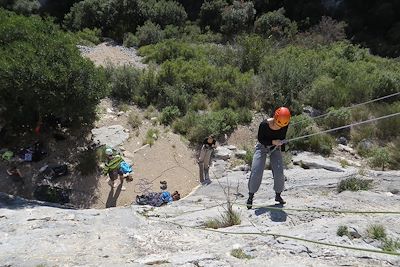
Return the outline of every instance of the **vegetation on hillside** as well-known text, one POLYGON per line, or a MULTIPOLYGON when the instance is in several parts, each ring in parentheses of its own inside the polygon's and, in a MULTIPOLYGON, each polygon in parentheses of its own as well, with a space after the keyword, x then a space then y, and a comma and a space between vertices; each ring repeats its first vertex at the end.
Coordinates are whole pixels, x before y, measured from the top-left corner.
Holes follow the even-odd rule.
MULTIPOLYGON (((34 125, 39 120, 51 116, 71 121, 90 120, 98 100, 107 94, 123 102, 132 102, 142 107, 155 106, 161 113, 161 123, 172 126, 173 130, 184 135, 194 144, 210 133, 221 135, 232 132, 237 125, 250 122, 254 111, 264 111, 270 114, 276 107, 284 105, 292 109, 294 117, 289 132, 290 138, 397 112, 400 108, 398 97, 363 107, 349 110, 344 107, 400 91, 400 63, 396 60, 372 55, 369 50, 346 40, 346 32, 355 33, 356 39, 365 40, 358 34, 366 32, 355 25, 362 23, 372 32, 385 28, 385 44, 391 47, 388 51, 396 46, 396 22, 395 11, 389 12, 389 8, 398 5, 392 1, 369 1, 362 7, 360 1, 343 1, 346 6, 324 7, 320 1, 297 2, 283 1, 210 1, 134 0, 130 1, 102 0, 66 1, 65 5, 56 5, 53 0, 44 5, 37 5, 37 1, 8 0, 0 5, 24 15, 41 14, 45 18, 20 16, 1 10, 0 70, 1 80, 0 90, 1 102, 0 118, 11 126, 20 125, 34 125), (102 37, 110 37, 126 45, 139 47, 139 52, 152 67, 142 71, 131 67, 109 67, 104 70, 95 68, 93 64, 80 57, 75 44, 97 44, 102 37), (302 114, 304 106, 310 106, 330 116, 315 121, 302 114), (372 15, 390 14, 374 26, 356 10, 373 10, 372 15), (344 20, 338 21, 324 15, 330 15, 344 20), (44 14, 56 16, 55 22, 44 14), (60 29, 54 22, 62 24, 60 29)), ((399 141, 396 129, 400 129, 400 117, 390 119, 326 135, 319 135, 290 144, 291 148, 307 150, 329 155, 337 137, 344 136, 352 142, 375 168, 399 168, 400 153, 395 148, 399 141), (371 146, 364 145, 366 140, 372 142, 371 146)))

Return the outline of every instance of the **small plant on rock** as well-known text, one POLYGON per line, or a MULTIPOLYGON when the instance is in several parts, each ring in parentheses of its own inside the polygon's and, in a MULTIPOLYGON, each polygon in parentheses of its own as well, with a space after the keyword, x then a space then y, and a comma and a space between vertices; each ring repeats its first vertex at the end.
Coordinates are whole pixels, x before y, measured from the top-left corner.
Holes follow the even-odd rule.
POLYGON ((244 249, 239 248, 237 249, 233 249, 231 252, 231 256, 235 257, 239 259, 251 259, 254 258, 250 255, 246 254, 243 250, 244 249))
POLYGON ((340 182, 337 189, 339 193, 345 191, 352 191, 367 190, 371 189, 372 185, 372 181, 371 180, 361 179, 354 177, 350 177, 352 178, 348 178, 341 181, 340 182))
POLYGON ((384 226, 380 225, 371 225, 367 230, 368 236, 373 239, 379 240, 383 240, 385 239, 387 235, 384 226))
POLYGON ((154 145, 155 141, 156 140, 157 140, 159 135, 159 131, 156 129, 151 128, 151 129, 148 130, 146 134, 145 140, 143 141, 143 145, 149 144, 150 146, 154 145))
POLYGON ((128 122, 133 129, 135 129, 139 128, 142 123, 142 121, 139 116, 139 115, 133 112, 130 112, 128 118, 128 122))
POLYGON ((342 225, 338 227, 337 231, 337 235, 342 237, 343 236, 349 236, 348 228, 349 227, 345 226, 342 225))
POLYGON ((394 240, 391 238, 385 238, 382 243, 381 248, 384 251, 391 252, 395 252, 400 249, 400 239, 394 240))

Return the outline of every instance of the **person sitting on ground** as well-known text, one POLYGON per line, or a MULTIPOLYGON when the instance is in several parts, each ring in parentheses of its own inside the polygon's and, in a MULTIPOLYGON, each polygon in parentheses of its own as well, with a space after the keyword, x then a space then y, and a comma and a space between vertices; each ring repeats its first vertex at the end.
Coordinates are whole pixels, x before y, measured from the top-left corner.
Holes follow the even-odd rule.
POLYGON ((109 185, 112 187, 117 187, 118 185, 123 183, 123 173, 120 169, 120 166, 123 161, 123 159, 120 155, 116 154, 114 154, 114 152, 112 148, 108 148, 104 151, 107 157, 107 163, 106 163, 104 168, 103 169, 103 175, 108 175, 109 177, 107 180, 109 185), (118 181, 118 177, 119 179, 119 184, 118 181))
POLYGON ((203 143, 198 160, 199 168, 200 179, 200 183, 204 185, 211 183, 211 181, 209 175, 209 169, 211 161, 211 155, 213 151, 216 147, 216 141, 214 135, 209 135, 203 142, 203 143))
POLYGON ((283 171, 283 163, 281 149, 285 150, 284 143, 291 115, 289 109, 285 107, 281 107, 276 110, 273 118, 270 118, 261 122, 258 132, 258 143, 256 146, 252 164, 250 177, 248 183, 249 197, 247 201, 247 208, 250 209, 252 208, 254 194, 258 191, 261 183, 266 162, 267 154, 270 158, 270 161, 274 183, 274 190, 276 193, 275 200, 281 204, 287 203, 281 198, 281 193, 284 189, 285 177, 283 171))

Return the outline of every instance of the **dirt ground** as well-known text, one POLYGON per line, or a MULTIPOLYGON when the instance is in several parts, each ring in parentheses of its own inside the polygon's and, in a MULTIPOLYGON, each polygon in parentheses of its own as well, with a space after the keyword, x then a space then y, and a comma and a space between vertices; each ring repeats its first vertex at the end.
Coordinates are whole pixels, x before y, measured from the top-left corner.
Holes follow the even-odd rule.
POLYGON ((67 176, 57 178, 52 184, 59 187, 72 189, 71 196, 71 204, 80 208, 102 208, 129 205, 134 201, 136 196, 149 191, 160 191, 160 181, 167 181, 168 189, 171 193, 177 190, 183 197, 190 193, 198 184, 198 167, 196 163, 195 153, 180 136, 173 133, 170 129, 158 124, 153 125, 151 121, 143 117, 144 112, 132 106, 124 114, 116 115, 120 111, 115 108, 110 100, 103 100, 100 105, 99 119, 95 125, 99 127, 119 124, 130 130, 130 138, 119 147, 127 161, 133 163, 134 174, 132 175, 133 181, 124 183, 114 189, 107 184, 106 177, 101 174, 100 170, 90 175, 83 176, 75 168, 79 160, 79 150, 88 144, 89 137, 71 137, 64 141, 57 142, 49 136, 43 137, 49 152, 48 156, 39 162, 35 163, 20 163, 19 168, 24 176, 23 184, 8 176, 6 172, 7 166, 4 162, 0 163, 0 191, 32 199, 35 186, 46 181, 40 178, 38 170, 47 163, 68 163, 70 172, 67 176), (146 133, 149 128, 159 129, 159 135, 153 146, 149 146, 142 148, 146 133), (137 114, 142 120, 142 125, 137 129, 129 128, 128 117, 131 112, 137 114))

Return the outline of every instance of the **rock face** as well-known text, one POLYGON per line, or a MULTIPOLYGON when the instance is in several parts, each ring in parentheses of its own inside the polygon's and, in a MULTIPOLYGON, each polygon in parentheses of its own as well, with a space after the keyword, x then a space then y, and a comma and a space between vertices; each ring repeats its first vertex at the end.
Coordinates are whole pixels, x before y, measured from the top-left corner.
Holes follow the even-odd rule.
POLYGON ((295 165, 299 165, 307 169, 323 169, 336 172, 344 172, 344 168, 341 168, 340 164, 326 159, 319 155, 316 155, 309 152, 304 152, 300 153, 296 154, 298 155, 293 156, 293 162, 295 165))
POLYGON ((102 145, 104 145, 115 148, 122 144, 125 141, 129 138, 129 133, 127 133, 121 125, 111 125, 113 126, 109 126, 93 129, 92 128, 93 141, 102 145))
MULTIPOLYGON (((380 224, 384 226, 389 237, 395 240, 400 237, 400 216, 391 214, 346 214, 272 210, 267 208, 275 206, 272 173, 265 170, 263 181, 253 203, 259 207, 249 210, 244 206, 247 195, 248 174, 241 171, 230 171, 225 168, 222 160, 217 160, 210 171, 212 181, 210 185, 199 187, 187 197, 164 207, 133 206, 98 210, 72 210, 7 196, 0 193, 0 264, 6 266, 36 266, 41 264, 45 266, 142 266, 149 265, 172 266, 387 266, 400 266, 400 257, 319 245, 283 237, 256 234, 260 232, 291 236, 356 248, 379 249, 380 242, 367 239, 367 227, 373 224, 380 224), (232 208, 240 214, 241 224, 218 230, 225 233, 214 232, 203 228, 204 222, 211 218, 219 218, 224 211, 222 204, 226 202, 228 196, 235 204, 232 208), (352 237, 336 235, 337 230, 340 225, 348 226, 352 237), (237 258, 231 255, 233 249, 239 249, 252 259, 237 258)), ((374 182, 373 191, 336 192, 337 183, 342 179, 357 172, 356 168, 346 168, 344 172, 334 172, 323 169, 304 169, 296 167, 285 171, 287 177, 286 188, 282 195, 287 202, 285 208, 300 209, 321 208, 325 209, 367 211, 400 211, 400 195, 387 193, 389 189, 400 189, 400 172, 371 172, 374 182)))
POLYGON ((220 146, 216 148, 214 152, 214 157, 217 159, 227 160, 228 159, 233 155, 233 153, 232 149, 230 149, 224 146, 220 146))

